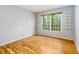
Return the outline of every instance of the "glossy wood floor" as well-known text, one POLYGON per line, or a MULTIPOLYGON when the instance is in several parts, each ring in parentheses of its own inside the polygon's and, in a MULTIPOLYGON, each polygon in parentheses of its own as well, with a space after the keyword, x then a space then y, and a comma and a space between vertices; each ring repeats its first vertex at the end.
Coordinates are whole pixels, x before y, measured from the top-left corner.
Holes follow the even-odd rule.
POLYGON ((53 38, 39 35, 35 35, 37 36, 32 36, 32 37, 17 41, 6 45, 5 46, 1 46, 0 49, 0 54, 76 54, 77 52, 76 48, 74 44, 74 42, 60 39, 53 38))

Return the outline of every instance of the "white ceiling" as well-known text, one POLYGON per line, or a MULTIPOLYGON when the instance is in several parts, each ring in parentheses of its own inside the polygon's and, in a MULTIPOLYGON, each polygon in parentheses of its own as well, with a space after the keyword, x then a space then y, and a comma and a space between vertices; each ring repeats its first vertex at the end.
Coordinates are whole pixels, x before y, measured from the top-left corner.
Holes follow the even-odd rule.
POLYGON ((40 12, 49 10, 57 8, 59 8, 67 6, 68 5, 19 5, 18 7, 28 10, 34 12, 40 12))

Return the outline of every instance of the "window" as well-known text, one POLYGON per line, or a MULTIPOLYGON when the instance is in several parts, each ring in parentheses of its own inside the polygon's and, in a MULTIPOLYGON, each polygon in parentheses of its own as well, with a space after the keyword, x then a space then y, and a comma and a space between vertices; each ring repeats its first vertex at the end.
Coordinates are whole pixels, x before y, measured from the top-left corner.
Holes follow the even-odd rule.
POLYGON ((61 31, 61 13, 54 13, 52 14, 42 15, 43 22, 42 26, 43 30, 47 30, 56 31, 61 31))
POLYGON ((48 15, 44 15, 43 18, 43 29, 46 30, 50 30, 50 16, 48 15))

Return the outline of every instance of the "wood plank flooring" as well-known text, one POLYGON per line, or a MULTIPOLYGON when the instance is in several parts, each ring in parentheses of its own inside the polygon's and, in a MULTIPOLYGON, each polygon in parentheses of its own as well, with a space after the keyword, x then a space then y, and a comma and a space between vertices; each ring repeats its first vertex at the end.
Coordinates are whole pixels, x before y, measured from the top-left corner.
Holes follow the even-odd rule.
POLYGON ((38 35, 34 35, 36 36, 32 36, 32 37, 21 40, 11 43, 8 44, 3 46, 0 46, 0 54, 77 54, 78 53, 74 44, 74 42, 69 41, 55 38, 38 35))

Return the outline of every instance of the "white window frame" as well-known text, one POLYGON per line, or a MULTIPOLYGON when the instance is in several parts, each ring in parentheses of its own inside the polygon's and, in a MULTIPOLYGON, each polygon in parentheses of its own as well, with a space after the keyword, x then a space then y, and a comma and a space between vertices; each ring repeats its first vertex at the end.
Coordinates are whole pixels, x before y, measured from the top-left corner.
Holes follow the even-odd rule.
MULTIPOLYGON (((50 29, 48 30, 44 30, 43 27, 43 17, 41 17, 42 21, 41 25, 42 23, 41 27, 43 31, 47 31, 54 32, 62 32, 62 13, 61 15, 61 19, 60 22, 61 20, 60 24, 61 26, 60 31, 55 31, 51 30, 51 15, 50 18, 50 29)), ((46 14, 45 14, 43 15, 48 15, 46 14)), ((57 13, 59 13, 58 11, 57 13)), ((51 14, 51 13, 50 12, 50 14, 51 14)))

